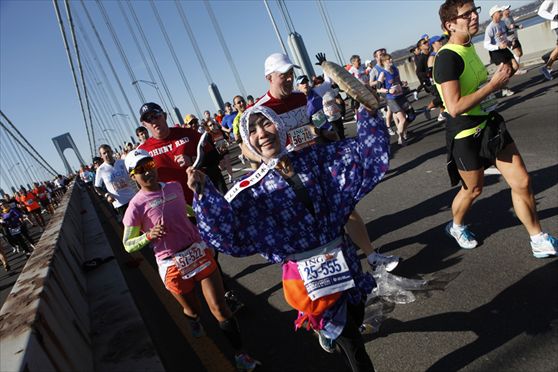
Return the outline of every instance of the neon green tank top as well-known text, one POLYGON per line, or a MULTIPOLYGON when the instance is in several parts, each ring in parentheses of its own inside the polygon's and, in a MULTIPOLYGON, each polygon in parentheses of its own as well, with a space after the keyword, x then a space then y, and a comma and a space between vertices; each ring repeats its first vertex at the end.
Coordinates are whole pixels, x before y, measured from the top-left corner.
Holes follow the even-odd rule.
MULTIPOLYGON (((441 48, 438 53, 445 49, 448 49, 458 54, 464 60, 464 70, 459 78, 459 79, 461 97, 474 93, 483 83, 487 81, 488 72, 484 65, 477 54, 474 45, 466 46, 455 44, 447 44, 441 48)), ((461 115, 489 115, 481 108, 480 103, 461 115)), ((435 81, 436 87, 445 106, 447 107, 444 97, 442 93, 441 85, 435 81)), ((435 59, 433 70, 436 70, 436 61, 435 59)))

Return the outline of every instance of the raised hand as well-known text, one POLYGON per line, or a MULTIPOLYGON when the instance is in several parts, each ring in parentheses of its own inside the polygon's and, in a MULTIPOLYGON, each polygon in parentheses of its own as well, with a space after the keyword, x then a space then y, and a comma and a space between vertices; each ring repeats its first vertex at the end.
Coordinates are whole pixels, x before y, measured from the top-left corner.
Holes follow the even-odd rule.
POLYGON ((326 59, 325 53, 319 53, 315 56, 318 61, 316 64, 316 65, 320 65, 327 60, 326 59))

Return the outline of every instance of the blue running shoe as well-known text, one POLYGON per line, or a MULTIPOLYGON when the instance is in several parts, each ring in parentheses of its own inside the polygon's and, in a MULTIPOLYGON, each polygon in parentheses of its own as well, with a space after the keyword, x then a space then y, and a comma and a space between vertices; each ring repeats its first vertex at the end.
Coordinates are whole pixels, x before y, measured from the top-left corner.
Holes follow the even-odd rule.
POLYGON ((530 244, 532 249, 533 256, 537 258, 546 258, 552 256, 557 256, 558 240, 552 236, 546 233, 544 233, 541 240, 535 243, 531 240, 530 244))
POLYGON ((478 243, 475 239, 473 233, 469 230, 467 226, 465 226, 461 229, 454 229, 452 220, 446 225, 445 230, 447 235, 454 238, 462 249, 472 249, 477 247, 478 243))

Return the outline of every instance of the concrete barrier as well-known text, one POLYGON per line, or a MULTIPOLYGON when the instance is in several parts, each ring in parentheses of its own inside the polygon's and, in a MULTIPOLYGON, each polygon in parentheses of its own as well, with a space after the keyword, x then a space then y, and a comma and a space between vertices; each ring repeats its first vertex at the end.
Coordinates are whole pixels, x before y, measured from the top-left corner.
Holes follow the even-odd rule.
POLYGON ((111 259, 113 254, 87 192, 76 186, 69 189, 55 213, 0 311, 0 372, 15 371, 163 371, 163 367, 137 308, 130 294, 117 262, 111 259), (87 273, 82 270, 82 263, 93 258, 108 258, 104 264, 87 273))
MULTIPOLYGON (((524 56, 522 61, 527 62, 531 58, 535 58, 539 59, 545 53, 553 48, 556 44, 556 35, 554 31, 550 29, 550 22, 546 21, 523 29, 518 29, 518 37, 522 45, 524 56)), ((401 75, 401 80, 408 82, 411 88, 416 88, 419 84, 415 71, 415 63, 407 61, 403 63, 396 62, 401 75)), ((483 41, 474 43, 477 53, 485 65, 490 65, 490 60, 489 54, 483 45, 483 41)))
POLYGON ((25 266, 0 312, 0 371, 37 371, 42 370, 77 371, 94 371, 90 334, 89 310, 86 294, 86 280, 81 271, 81 265, 83 258, 81 224, 81 205, 78 193, 74 188, 70 188, 49 224, 34 252, 25 266))

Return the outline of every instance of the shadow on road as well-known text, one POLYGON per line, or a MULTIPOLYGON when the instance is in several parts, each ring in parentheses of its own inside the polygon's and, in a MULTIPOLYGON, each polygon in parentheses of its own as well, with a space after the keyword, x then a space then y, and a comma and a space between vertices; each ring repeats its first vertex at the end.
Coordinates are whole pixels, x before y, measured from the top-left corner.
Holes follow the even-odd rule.
MULTIPOLYGON (((472 362, 498 348, 521 334, 536 335, 549 332, 557 333, 556 327, 551 326, 558 317, 558 297, 554 294, 558 293, 558 280, 548 280, 558 274, 558 260, 554 260, 542 267, 533 271, 517 282, 503 291, 488 303, 469 312, 450 312, 404 322, 393 319, 387 319, 382 325, 379 336, 406 332, 474 332, 478 338, 474 341, 446 355, 434 363, 428 370, 433 371, 454 371, 465 367, 472 362)), ((525 344, 522 353, 531 346, 525 344)), ((507 368, 500 364, 500 368, 507 368)))

